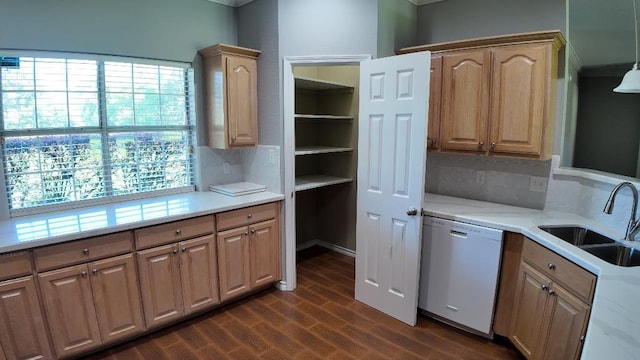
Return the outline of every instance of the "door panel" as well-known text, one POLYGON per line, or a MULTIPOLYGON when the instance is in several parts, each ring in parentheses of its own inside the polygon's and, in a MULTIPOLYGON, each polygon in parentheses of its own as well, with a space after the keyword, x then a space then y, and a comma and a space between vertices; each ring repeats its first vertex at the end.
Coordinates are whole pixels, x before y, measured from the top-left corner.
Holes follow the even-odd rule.
POLYGON ((261 286, 267 284, 272 284, 280 279, 279 254, 280 253, 278 228, 276 219, 270 220, 255 224, 250 226, 250 242, 249 246, 251 257, 251 279, 252 287, 261 286))
POLYGON ((7 359, 47 359, 53 358, 47 337, 43 316, 41 312, 33 276, 6 281, 0 283, 0 359, 5 359, 3 349, 7 359))
POLYGON ((475 50, 451 53, 444 55, 443 62, 442 112, 441 133, 441 149, 452 150, 487 151, 488 102, 490 73, 490 52, 483 50, 475 50))
POLYGON ((227 113, 227 124, 229 127, 228 137, 229 136, 228 142, 230 146, 248 146, 258 144, 257 117, 257 64, 255 60, 232 56, 225 56, 225 66, 227 101, 226 107, 227 113))
POLYGON ((357 202, 358 210, 356 232, 357 253, 356 260, 356 299, 412 325, 416 322, 418 275, 420 252, 421 222, 420 212, 423 200, 426 153, 426 134, 429 94, 430 53, 424 52, 361 62, 359 139, 358 148, 358 179, 357 202), (408 208, 416 208, 416 216, 407 215, 408 208))
POLYGON ((160 325, 181 317, 184 313, 183 309, 182 292, 179 264, 179 259, 177 253, 177 245, 171 244, 150 249, 138 252, 137 257, 140 281, 140 285, 146 324, 148 328, 160 325))
POLYGON ((221 232, 217 234, 218 256, 219 283, 220 287, 220 296, 222 301, 238 296, 251 290, 250 261, 248 231, 248 227, 242 227, 221 232))
POLYGON ((537 46, 511 47, 494 50, 492 64, 492 97, 490 114, 492 121, 490 141, 495 144, 491 151, 536 155, 541 153, 544 117, 545 73, 546 45, 537 46))
POLYGON ((217 261, 214 236, 210 235, 179 243, 179 247, 181 252, 180 261, 184 306, 185 314, 220 303, 219 302, 217 275, 217 261))
POLYGON ((89 265, 91 272, 91 283, 97 316, 103 343, 110 342, 125 338, 143 331, 144 327, 140 297, 133 254, 124 255, 95 262, 89 265))
POLYGON ((79 265, 43 273, 38 275, 51 335, 56 352, 59 357, 65 357, 80 353, 100 345, 101 339, 94 304, 91 287, 88 277, 88 265, 79 265))

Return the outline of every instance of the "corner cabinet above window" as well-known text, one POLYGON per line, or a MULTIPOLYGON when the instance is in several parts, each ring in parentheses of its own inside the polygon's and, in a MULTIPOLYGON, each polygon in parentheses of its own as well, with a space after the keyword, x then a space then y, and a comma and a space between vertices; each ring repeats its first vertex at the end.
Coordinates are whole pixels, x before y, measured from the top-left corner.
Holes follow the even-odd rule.
POLYGON ((206 107, 207 141, 209 147, 223 149, 245 147, 254 147, 258 145, 257 102, 257 61, 260 51, 228 45, 219 44, 198 51, 204 62, 206 107))

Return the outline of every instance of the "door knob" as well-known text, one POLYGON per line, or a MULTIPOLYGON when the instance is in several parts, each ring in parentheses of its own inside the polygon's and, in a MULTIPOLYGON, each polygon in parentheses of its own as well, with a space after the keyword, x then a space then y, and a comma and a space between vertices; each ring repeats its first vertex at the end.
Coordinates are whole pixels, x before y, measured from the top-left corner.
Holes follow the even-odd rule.
POLYGON ((416 208, 412 207, 411 207, 407 209, 406 214, 410 216, 414 216, 417 215, 418 211, 416 208))

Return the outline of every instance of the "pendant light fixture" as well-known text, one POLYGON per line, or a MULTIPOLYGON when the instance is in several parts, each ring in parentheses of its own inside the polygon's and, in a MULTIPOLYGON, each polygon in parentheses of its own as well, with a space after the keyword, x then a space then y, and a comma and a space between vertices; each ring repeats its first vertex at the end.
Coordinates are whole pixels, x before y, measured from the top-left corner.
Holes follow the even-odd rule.
POLYGON ((621 83, 618 87, 614 88, 613 91, 619 93, 640 93, 640 69, 638 69, 638 23, 635 0, 631 0, 633 1, 634 16, 635 32, 635 45, 636 53, 635 61, 631 70, 630 70, 625 74, 621 83))

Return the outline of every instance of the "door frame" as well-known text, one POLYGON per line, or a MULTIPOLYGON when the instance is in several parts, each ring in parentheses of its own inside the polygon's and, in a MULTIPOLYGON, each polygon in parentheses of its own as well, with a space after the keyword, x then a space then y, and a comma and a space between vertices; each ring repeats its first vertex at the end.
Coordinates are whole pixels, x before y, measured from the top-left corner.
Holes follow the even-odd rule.
POLYGON ((306 56, 289 56, 283 58, 283 123, 284 140, 283 144, 284 182, 284 224, 283 279, 278 285, 279 290, 292 291, 297 287, 296 258, 295 193, 295 82, 293 70, 294 66, 320 66, 343 65, 359 65, 361 61, 370 60, 373 56, 364 54, 365 55, 328 55, 306 56))

